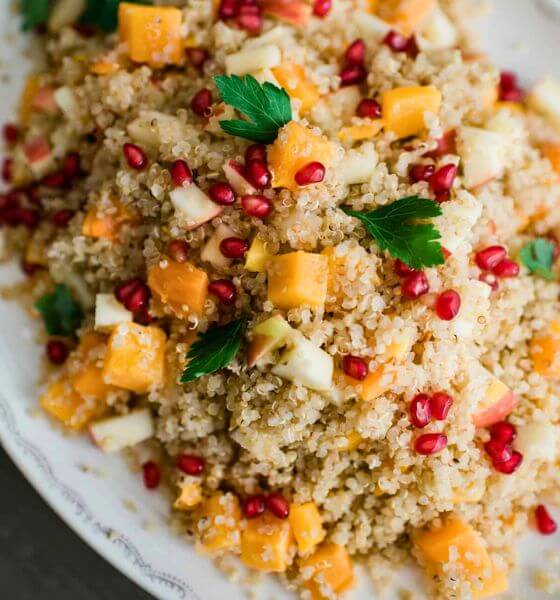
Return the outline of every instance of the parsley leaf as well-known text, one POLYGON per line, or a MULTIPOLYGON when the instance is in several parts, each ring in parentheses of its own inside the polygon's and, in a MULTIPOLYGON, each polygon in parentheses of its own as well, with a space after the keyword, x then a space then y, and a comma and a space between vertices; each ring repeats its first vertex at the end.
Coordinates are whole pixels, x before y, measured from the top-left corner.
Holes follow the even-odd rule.
POLYGON ((231 322, 226 325, 212 327, 200 335, 190 348, 187 356, 188 362, 180 381, 185 384, 202 376, 219 370, 227 366, 235 357, 240 347, 246 328, 247 320, 243 318, 231 322))
POLYGON ((432 200, 421 198, 416 195, 399 199, 392 203, 368 212, 361 212, 343 208, 345 213, 361 220, 369 234, 373 237, 381 250, 388 250, 392 256, 401 260, 412 268, 419 269, 445 263, 441 245, 438 240, 442 237, 433 224, 423 223, 416 223, 415 220, 436 217, 442 214, 442 210, 439 204, 432 200))
POLYGON ((21 11, 23 16, 22 27, 23 31, 28 31, 47 22, 50 5, 50 0, 22 0, 21 7, 21 11))
POLYGON ((54 292, 44 295, 35 303, 35 307, 42 315, 46 330, 49 335, 56 335, 73 336, 76 330, 80 325, 83 318, 83 313, 80 307, 73 298, 67 285, 58 284, 55 288, 54 292))
POLYGON ((231 106, 247 117, 250 121, 240 120, 220 120, 220 126, 225 132, 232 135, 263 143, 271 143, 276 139, 279 129, 292 120, 292 111, 290 99, 285 90, 268 82, 261 84, 251 75, 247 75, 242 78, 235 75, 229 76, 215 76, 214 80, 223 101, 231 106))
MULTIPOLYGON (((105 32, 112 32, 117 28, 118 22, 118 9, 121 0, 87 0, 87 6, 85 12, 81 18, 81 22, 88 25, 94 25, 99 27, 105 32)), ((151 0, 126 0, 136 4, 151 4, 151 0)))
POLYGON ((523 247, 520 253, 520 257, 524 265, 528 268, 530 272, 550 281, 555 277, 552 271, 552 267, 554 259, 554 243, 550 240, 543 238, 538 238, 523 247))

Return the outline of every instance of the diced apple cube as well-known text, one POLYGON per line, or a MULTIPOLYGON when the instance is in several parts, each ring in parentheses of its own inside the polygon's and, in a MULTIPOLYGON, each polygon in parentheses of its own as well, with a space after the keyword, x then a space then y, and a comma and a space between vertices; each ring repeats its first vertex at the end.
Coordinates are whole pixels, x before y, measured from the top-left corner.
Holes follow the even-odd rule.
POLYGON ((49 171, 53 164, 53 157, 50 144, 46 137, 40 135, 32 138, 24 143, 23 150, 26 160, 31 170, 36 177, 40 177, 44 175, 49 171))
POLYGON ((145 147, 156 149, 163 143, 177 143, 188 136, 188 128, 180 119, 172 115, 165 114, 157 111, 142 111, 139 116, 127 125, 127 131, 133 140, 145 147))
POLYGON ((246 178, 244 166, 235 160, 230 160, 223 166, 225 176, 228 182, 238 196, 256 194, 257 190, 246 178))
POLYGON ((132 313, 125 308, 116 298, 113 294, 97 294, 95 305, 95 330, 106 332, 111 331, 113 327, 123 322, 130 322, 134 319, 132 313))
POLYGON ((149 409, 139 409, 131 412, 125 415, 113 417, 96 422, 89 427, 90 434, 95 444, 107 453, 115 452, 127 447, 133 446, 154 436, 155 430, 153 419, 149 409))
POLYGON ((223 210, 222 206, 214 203, 196 184, 192 183, 186 187, 180 187, 176 188, 170 192, 170 198, 180 222, 183 227, 188 230, 194 229, 221 214, 223 210))
POLYGON ((364 183, 369 181, 373 175, 378 162, 378 156, 372 144, 364 144, 358 149, 353 149, 348 151, 345 158, 341 164, 339 170, 345 183, 349 185, 364 183))
POLYGON ((265 513, 264 515, 248 521, 246 526, 241 535, 241 559, 244 565, 253 569, 263 572, 284 572, 288 568, 290 561, 289 547, 292 539, 291 529, 288 521, 276 518, 272 515, 265 513))
POLYGON ((253 240, 249 249, 245 257, 245 269, 252 272, 266 272, 267 265, 269 260, 273 255, 267 251, 266 244, 258 234, 253 240))
POLYGON ((514 443, 515 448, 523 454, 524 460, 529 461, 533 460, 553 463, 557 457, 560 447, 558 442, 560 434, 559 428, 551 423, 547 421, 545 422, 537 422, 517 427, 517 437, 514 443))
POLYGON ((478 187, 491 180, 502 176, 505 168, 506 144, 505 138, 496 132, 474 127, 463 127, 460 132, 459 145, 459 153, 462 159, 463 177, 463 182, 466 188, 470 189, 478 187))
POLYGON ((53 115, 58 113, 59 109, 54 97, 54 90, 52 86, 48 85, 40 86, 31 101, 31 106, 35 109, 48 114, 53 115))
POLYGON ((79 115, 79 108, 78 101, 74 92, 69 86, 61 86, 55 90, 53 94, 55 102, 62 112, 70 121, 78 119, 79 115))
POLYGON ((529 106, 546 117, 550 119, 553 124, 560 129, 560 81, 548 75, 535 85, 527 99, 529 106))
POLYGON ((289 23, 295 26, 303 26, 307 24, 312 13, 312 6, 304 0, 262 0, 260 5, 265 14, 276 18, 281 21, 289 23))
POLYGON ((458 34, 457 29, 453 23, 441 8, 436 6, 428 16, 421 29, 421 34, 429 43, 432 48, 439 49, 452 48, 457 45, 458 39, 458 34))
POLYGON ((383 39, 391 29, 391 26, 385 21, 374 14, 360 10, 352 10, 352 19, 354 24, 357 28, 361 36, 366 39, 379 40, 383 39))
POLYGON ((208 262, 218 269, 226 269, 231 262, 231 259, 223 255, 220 249, 220 245, 223 240, 227 238, 236 236, 235 232, 228 226, 224 224, 220 224, 206 243, 201 252, 201 259, 206 262, 208 262))
POLYGON ((293 330, 287 321, 281 315, 276 315, 264 321, 253 328, 251 341, 248 347, 247 357, 249 367, 253 367, 259 360, 282 345, 293 330))
POLYGON ((501 381, 490 374, 490 378, 485 388, 484 397, 480 400, 473 417, 473 422, 478 427, 488 427, 497 422, 502 420, 512 412, 517 403, 517 399, 511 390, 501 381))
POLYGON ((241 76, 265 69, 270 69, 281 64, 281 53, 279 47, 273 44, 268 44, 243 50, 226 56, 225 61, 226 73, 241 76))

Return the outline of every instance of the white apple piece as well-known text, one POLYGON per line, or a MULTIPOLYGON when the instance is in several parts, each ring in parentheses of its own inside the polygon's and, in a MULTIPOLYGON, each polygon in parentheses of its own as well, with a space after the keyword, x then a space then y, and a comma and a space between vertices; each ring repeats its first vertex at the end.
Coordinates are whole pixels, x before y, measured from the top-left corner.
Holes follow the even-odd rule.
POLYGON ((453 47, 457 44, 458 38, 457 29, 447 16, 444 11, 437 6, 428 16, 426 21, 421 30, 420 33, 432 49, 444 49, 453 47))
POLYGON ((288 346, 281 356, 277 365, 273 367, 272 372, 278 376, 316 391, 327 391, 331 389, 334 368, 332 356, 316 346, 299 332, 294 330, 287 340, 288 346))
POLYGON ((208 262, 218 269, 224 269, 230 264, 231 260, 223 255, 220 249, 220 245, 223 240, 229 237, 235 237, 236 233, 231 228, 224 224, 221 224, 214 232, 201 251, 201 259, 206 262, 208 262))
POLYGON ((223 167, 225 176, 228 182, 238 196, 256 194, 257 192, 256 188, 246 179, 244 166, 240 163, 234 160, 229 160, 223 167))
POLYGON ((48 29, 52 32, 59 32, 63 27, 74 24, 86 9, 86 0, 56 0, 50 11, 48 22, 48 29))
POLYGON ((118 451, 126 447, 133 446, 154 436, 155 430, 153 419, 149 409, 138 409, 126 415, 114 417, 95 422, 89 426, 89 432, 95 444, 100 447, 103 452, 109 453, 118 451))
POLYGON ((463 172, 463 182, 466 188, 470 189, 478 187, 502 175, 505 169, 506 139, 501 134, 476 127, 463 127, 460 132, 459 145, 459 152, 462 160, 463 172))
POLYGON ((347 185, 364 183, 370 180, 374 172, 378 162, 378 156, 372 143, 367 143, 356 149, 349 150, 337 169, 342 175, 344 181, 347 185))
POLYGON ((515 449, 522 453, 526 461, 535 460, 549 462, 554 462, 560 449, 557 440, 560 433, 560 429, 556 426, 549 422, 537 422, 517 427, 518 434, 514 444, 515 449))
POLYGON ((40 177, 46 174, 50 169, 53 163, 53 157, 51 148, 49 142, 45 136, 36 136, 26 141, 23 147, 23 152, 27 162, 31 170, 35 176, 40 177))
POLYGON ((215 203, 195 184, 192 183, 186 187, 180 187, 176 188, 170 192, 170 198, 179 219, 184 228, 188 230, 192 230, 205 223, 222 213, 223 207, 215 203))
POLYGON ((266 44, 237 52, 226 56, 225 61, 226 71, 229 75, 233 74, 241 76, 265 69, 270 69, 280 65, 282 59, 279 47, 273 44, 266 44))
POLYGON ((125 308, 116 298, 113 294, 97 294, 95 304, 95 330, 103 332, 108 332, 120 323, 133 321, 133 314, 125 308))
POLYGON ((76 120, 79 115, 79 108, 77 99, 75 94, 69 86, 61 86, 54 91, 53 96, 56 103, 64 115, 70 120, 76 120))
POLYGON ((274 27, 265 33, 256 37, 248 38, 243 45, 243 49, 246 50, 265 45, 282 45, 289 39, 293 37, 293 30, 283 25, 279 25, 274 27))
POLYGON ((258 82, 262 84, 268 82, 278 87, 281 87, 274 75, 271 69, 263 69, 253 73, 253 75, 258 82))
POLYGON ((560 129, 560 81, 550 76, 547 76, 537 83, 529 95, 527 101, 530 107, 547 117, 560 129))
POLYGON ((247 357, 248 355, 248 366, 253 367, 257 362, 282 345, 287 337, 294 331, 286 320, 281 315, 276 315, 258 324, 252 330, 252 338, 248 346, 247 357))
POLYGON ((384 38, 391 29, 391 26, 386 22, 372 14, 359 10, 357 11, 352 11, 352 19, 361 36, 367 39, 380 40, 384 38))
POLYGON ((188 137, 189 134, 187 125, 181 121, 177 116, 169 115, 156 111, 142 111, 139 116, 127 125, 127 131, 133 140, 141 145, 153 149, 157 149, 161 143, 178 143, 188 137))

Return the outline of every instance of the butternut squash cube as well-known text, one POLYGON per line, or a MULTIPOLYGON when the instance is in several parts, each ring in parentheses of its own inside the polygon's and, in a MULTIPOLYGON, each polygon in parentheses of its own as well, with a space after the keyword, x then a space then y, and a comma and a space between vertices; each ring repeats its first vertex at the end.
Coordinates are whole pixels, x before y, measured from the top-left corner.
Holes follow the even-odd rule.
POLYGON ((19 106, 19 120, 22 125, 26 125, 28 123, 34 109, 33 102, 40 88, 40 80, 37 74, 30 74, 27 78, 20 97, 19 106))
POLYGON ((71 381, 74 388, 80 395, 83 399, 93 399, 97 401, 104 401, 109 393, 114 390, 114 387, 106 383, 103 378, 103 369, 92 362, 87 364, 71 377, 71 381))
POLYGON ((535 335, 530 342, 530 354, 533 361, 534 370, 539 374, 551 378, 560 378, 560 321, 552 321, 549 326, 550 333, 540 333, 535 335))
POLYGON ((178 317, 193 313, 199 315, 203 313, 208 291, 208 277, 206 272, 187 262, 179 263, 168 259, 165 267, 156 264, 148 270, 148 284, 153 293, 165 304, 169 305, 178 317))
POLYGON ((379 13, 381 17, 396 28, 400 32, 404 35, 409 36, 419 30, 426 18, 433 10, 436 6, 436 0, 389 0, 382 3, 379 8, 379 13))
POLYGON ((549 160, 551 164, 553 169, 556 173, 560 174, 560 143, 546 142, 541 147, 541 151, 544 157, 549 160))
POLYGON ((90 72, 96 75, 104 76, 105 75, 110 75, 115 73, 122 69, 122 65, 118 61, 109 59, 101 59, 94 62, 90 65, 90 72))
POLYGON ((126 45, 126 52, 132 61, 140 63, 147 63, 154 67, 170 64, 179 64, 183 57, 183 46, 181 38, 182 14, 180 8, 161 6, 146 6, 124 2, 119 4, 119 34, 121 42, 126 45))
POLYGON ((94 204, 89 208, 82 225, 82 235, 88 237, 103 238, 113 242, 117 239, 121 227, 126 223, 134 222, 135 218, 131 211, 126 208, 123 204, 116 200, 111 202, 111 206, 106 210, 94 204))
POLYGON ((213 553, 231 548, 239 545, 240 539, 240 530, 241 510, 237 497, 230 493, 226 494, 217 492, 203 503, 201 513, 202 518, 199 522, 199 529, 201 532, 201 540, 204 550, 213 553))
POLYGON ((493 598, 508 591, 509 587, 509 582, 506 574, 493 564, 491 566, 489 575, 480 582, 473 585, 472 592, 473 598, 478 599, 489 598, 493 598))
POLYGON ((298 251, 270 258, 268 269, 268 299, 278 308, 287 310, 301 306, 322 307, 326 299, 329 270, 329 259, 324 255, 298 251))
POLYGON ((392 382, 393 377, 387 370, 386 366, 382 364, 377 367, 374 371, 369 372, 365 379, 361 381, 346 376, 347 382, 355 386, 357 390, 359 398, 365 402, 371 402, 386 392, 389 388, 392 382))
POLYGON ((292 538, 290 525, 287 520, 279 519, 270 514, 265 514, 255 519, 248 521, 246 527, 241 534, 241 560, 245 566, 263 572, 284 572, 290 564, 290 554, 289 549, 292 538))
POLYGON ((266 244, 258 234, 253 240, 245 258, 245 267, 248 271, 255 272, 265 272, 268 261, 273 255, 267 251, 266 244))
POLYGON ((355 583, 352 561, 346 549, 342 546, 332 543, 325 543, 311 556, 300 561, 300 571, 305 582, 305 587, 311 592, 312 600, 323 600, 342 593, 354 587, 355 583))
POLYGON ((299 505, 292 505, 290 508, 289 520, 298 548, 299 554, 307 554, 317 545, 322 542, 326 534, 322 524, 322 518, 318 509, 314 502, 309 502, 299 505))
POLYGON ((271 68, 273 74, 278 82, 287 92, 290 97, 299 101, 301 115, 307 112, 320 100, 320 95, 316 86, 307 79, 303 67, 300 65, 290 61, 286 61, 278 66, 271 68))
POLYGON ((134 323, 122 323, 115 328, 110 336, 103 366, 103 378, 106 383, 138 393, 145 393, 163 383, 164 375, 164 361, 166 338, 164 331, 155 326, 144 326, 134 323))
POLYGON ((403 138, 419 134, 426 128, 425 113, 438 114, 443 96, 434 86, 413 86, 396 88, 385 92, 382 97, 382 113, 386 131, 395 133, 398 138, 403 138))
POLYGON ((328 169, 334 157, 334 150, 330 141, 325 137, 314 132, 309 128, 295 121, 291 121, 280 129, 278 136, 274 143, 269 147, 268 154, 269 165, 272 172, 272 187, 283 187, 296 192, 300 188, 295 180, 295 174, 303 167, 311 162, 320 162, 328 169))
POLYGON ((186 480, 180 483, 180 493, 173 505, 176 510, 189 510, 201 503, 203 498, 200 484, 196 481, 190 480, 186 480))
POLYGON ((383 128, 385 123, 384 123, 383 119, 376 119, 368 123, 359 125, 347 126, 340 129, 338 135, 343 142, 356 142, 374 138, 383 128))

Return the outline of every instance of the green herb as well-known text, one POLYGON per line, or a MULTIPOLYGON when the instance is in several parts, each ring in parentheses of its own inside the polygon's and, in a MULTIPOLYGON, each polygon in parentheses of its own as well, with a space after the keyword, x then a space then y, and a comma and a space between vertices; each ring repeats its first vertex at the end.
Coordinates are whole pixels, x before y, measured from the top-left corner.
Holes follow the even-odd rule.
POLYGON ((61 284, 56 286, 54 292, 42 296, 35 304, 36 309, 40 312, 43 318, 46 330, 49 335, 56 335, 73 336, 76 330, 80 325, 83 318, 83 313, 80 307, 73 298, 68 287, 61 284))
POLYGON ((550 281, 555 278, 552 268, 554 257, 554 250, 555 246, 552 241, 544 238, 538 238, 523 247, 520 253, 520 257, 524 265, 528 268, 530 272, 550 281))
POLYGON ((415 222, 419 219, 425 219, 438 216, 442 214, 441 206, 433 200, 425 199, 415 195, 399 199, 392 203, 368 212, 359 212, 344 208, 344 212, 349 215, 360 219, 368 232, 375 240, 381 250, 388 250, 392 256, 401 260, 412 268, 419 269, 445 263, 441 245, 438 240, 442 237, 433 224, 415 222))
POLYGON ((23 31, 28 31, 47 22, 50 5, 50 0, 22 0, 21 8, 22 16, 23 16, 22 27, 23 31))
POLYGON ((271 143, 276 139, 279 129, 292 120, 292 112, 290 98, 285 90, 268 82, 261 84, 252 76, 247 75, 242 78, 235 75, 229 76, 216 76, 214 79, 223 101, 231 106, 247 117, 250 121, 238 120, 221 120, 220 125, 223 130, 232 135, 263 143, 271 143))
POLYGON ((187 383, 207 374, 217 371, 227 366, 235 357, 240 347, 246 329, 247 319, 239 319, 222 326, 215 326, 199 336, 192 345, 187 355, 188 362, 181 379, 181 383, 187 383))

